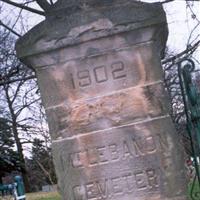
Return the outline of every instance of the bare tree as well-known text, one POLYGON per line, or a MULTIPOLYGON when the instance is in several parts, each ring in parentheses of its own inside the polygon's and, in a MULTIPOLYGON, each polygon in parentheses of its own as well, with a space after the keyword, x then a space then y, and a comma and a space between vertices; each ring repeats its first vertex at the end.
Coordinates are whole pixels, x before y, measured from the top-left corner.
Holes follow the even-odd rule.
MULTIPOLYGON (((38 88, 37 83, 35 79, 30 79, 31 76, 34 76, 32 71, 17 60, 14 49, 14 39, 11 35, 7 35, 5 40, 1 38, 0 49, 0 64, 1 78, 2 84, 0 88, 1 95, 0 102, 1 116, 9 122, 17 149, 20 161, 20 170, 22 174, 25 184, 27 192, 30 187, 27 176, 26 166, 24 154, 24 149, 25 145, 32 142, 34 137, 40 133, 39 115, 40 115, 39 105, 41 104, 40 97, 37 93, 38 93, 38 88)), ((6 32, 3 32, 0 36, 4 38, 6 32)))

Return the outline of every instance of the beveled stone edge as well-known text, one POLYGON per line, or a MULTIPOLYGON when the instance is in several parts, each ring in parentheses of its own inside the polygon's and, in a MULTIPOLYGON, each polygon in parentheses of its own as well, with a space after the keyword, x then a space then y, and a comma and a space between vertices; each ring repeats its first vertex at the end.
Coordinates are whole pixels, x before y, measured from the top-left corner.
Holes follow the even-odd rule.
MULTIPOLYGON (((103 1, 107 4, 103 6, 102 1, 96 2, 96 0, 77 0, 74 2, 73 0, 72 2, 69 0, 69 2, 66 6, 66 1, 64 4, 64 1, 60 0, 59 0, 53 5, 52 6, 52 10, 48 11, 47 14, 47 15, 51 16, 53 14, 57 13, 57 11, 67 10, 72 9, 70 10, 75 10, 74 7, 76 7, 80 8, 80 7, 85 5, 86 4, 88 6, 92 6, 105 7, 112 6, 112 3, 114 2, 108 1, 103 1)), ((126 4, 131 3, 124 0, 115 0, 115 4, 116 3, 121 6, 122 5, 126 3, 126 4)), ((137 3, 142 5, 147 4, 152 4, 154 3, 144 2, 143 2, 136 0, 132 0, 136 2, 131 2, 133 3, 137 3)), ((160 4, 159 3, 159 2, 155 2, 154 4, 160 4)))
MULTIPOLYGON (((144 120, 148 120, 165 116, 169 114, 167 105, 164 105, 162 101, 167 101, 166 96, 162 96, 162 94, 160 98, 161 100, 159 106, 163 105, 162 106, 162 108, 160 106, 159 108, 156 113, 151 113, 150 108, 155 106, 153 105, 149 105, 146 109, 146 113, 138 118, 136 118, 130 115, 125 115, 130 119, 126 121, 125 120, 121 120, 121 122, 117 122, 113 120, 114 115, 114 111, 109 111, 108 114, 111 123, 109 127, 104 127, 105 129, 123 126, 125 126, 131 123, 138 123, 144 120), (130 118, 133 117, 132 119, 130 118)), ((79 135, 92 132, 95 131, 99 131, 103 129, 97 126, 96 129, 92 128, 93 127, 88 127, 88 125, 82 125, 77 121, 77 126, 73 130, 72 126, 73 122, 72 118, 68 117, 67 116, 63 117, 63 121, 67 120, 66 124, 68 124, 67 127, 62 128, 62 129, 53 128, 50 125, 50 132, 53 140, 57 140, 59 138, 64 138, 76 136, 77 134, 79 135), (69 135, 67 134, 65 133, 69 133, 69 135)), ((92 100, 90 99, 80 99, 82 100, 78 100, 73 104, 63 103, 52 107, 46 108, 46 112, 50 114, 49 112, 53 113, 59 111, 55 111, 60 108, 65 109, 66 106, 66 110, 70 110, 71 115, 75 116, 74 114, 76 113, 77 109, 81 108, 82 104, 84 106, 92 100)), ((138 87, 132 87, 120 90, 112 93, 113 94, 108 94, 92 98, 98 101, 102 98, 110 98, 110 97, 115 95, 126 94, 131 91, 135 91, 133 90, 139 88, 144 92, 149 86, 153 86, 163 89, 163 82, 159 81, 158 82, 154 82, 154 84, 150 84, 146 86, 138 87)), ((91 124, 95 124, 97 123, 96 119, 99 117, 96 116, 92 119, 91 117, 91 124)), ((87 107, 86 111, 90 112, 90 108, 86 106, 87 107)), ((49 124, 52 122, 48 120, 49 124)), ((102 109, 106 109, 104 108, 102 107, 102 109)), ((104 115, 100 115, 98 116, 102 116, 104 115)))
MULTIPOLYGON (((22 37, 18 39, 15 47, 19 58, 24 59, 29 56, 47 52, 51 51, 68 46, 79 44, 84 42, 103 37, 141 28, 155 25, 164 24, 166 27, 166 16, 162 4, 158 3, 151 3, 135 1, 126 1, 122 5, 121 0, 116 3, 108 7, 104 6, 102 12, 106 12, 110 11, 112 14, 113 5, 115 8, 120 7, 121 9, 120 13, 130 8, 137 9, 137 6, 141 7, 145 6, 143 10, 147 12, 144 18, 138 21, 134 13, 131 15, 129 20, 126 19, 125 21, 121 19, 117 22, 113 21, 109 15, 96 17, 92 16, 95 11, 95 5, 90 8, 80 8, 78 12, 83 16, 88 15, 88 19, 86 23, 82 23, 74 24, 76 26, 69 26, 66 32, 62 29, 65 28, 59 25, 61 24, 70 23, 77 18, 76 14, 71 15, 66 13, 62 13, 58 17, 56 12, 53 16, 49 17, 44 21, 40 23, 28 32, 22 37), (83 37, 78 37, 83 34, 81 33, 77 36, 72 35, 70 39, 70 35, 69 32, 73 29, 82 26, 88 25, 102 19, 105 19, 112 24, 100 24, 101 28, 96 30, 97 29, 86 30, 87 36, 84 40, 83 37), (56 32, 60 30, 58 35, 51 34, 51 31, 56 32), (42 44, 41 41, 47 42, 42 45, 42 44), (41 45, 37 46, 40 41, 41 45), (70 17, 69 21, 67 19, 70 17), (90 18, 90 14, 92 14, 90 18)), ((144 13, 140 11, 140 14, 144 13)))
MULTIPOLYGON (((56 61, 53 63, 49 63, 45 65, 34 65, 34 68, 39 71, 40 70, 47 69, 45 68, 53 67, 58 64, 63 64, 67 63, 71 61, 76 61, 81 60, 88 59, 96 57, 105 56, 103 55, 113 54, 117 52, 126 51, 131 49, 132 48, 136 48, 145 46, 150 45, 152 45, 153 47, 154 41, 152 40, 146 40, 148 41, 143 41, 139 43, 127 44, 125 44, 121 47, 111 48, 100 50, 99 53, 88 55, 82 56, 78 56, 73 58, 67 59, 57 62, 56 61)), ((35 54, 34 56, 36 56, 35 54)))
MULTIPOLYGON (((102 94, 104 95, 99 95, 92 97, 90 97, 82 99, 83 98, 79 99, 77 99, 73 102, 76 103, 81 103, 85 101, 89 101, 94 99, 98 99, 103 97, 107 97, 111 96, 115 94, 119 94, 123 92, 127 92, 131 90, 133 90, 139 88, 144 89, 148 87, 155 86, 153 85, 158 85, 163 86, 164 82, 162 80, 158 80, 156 81, 152 81, 142 85, 138 85, 132 86, 125 88, 119 89, 108 93, 102 94)), ((63 105, 68 105, 68 101, 64 100, 66 101, 64 101, 59 104, 53 106, 45 107, 46 110, 48 110, 56 108, 63 105)))
MULTIPOLYGON (((16 46, 16 50, 18 58, 25 60, 27 57, 34 56, 44 53, 49 53, 47 52, 53 51, 71 46, 81 44, 90 41, 105 37, 127 32, 139 29, 161 24, 162 25, 166 25, 166 22, 164 22, 159 18, 155 19, 157 20, 150 20, 139 24, 133 23, 135 24, 123 25, 115 26, 115 28, 113 29, 109 29, 99 32, 99 34, 94 34, 89 38, 85 39, 81 39, 81 37, 81 36, 74 39, 75 38, 66 38, 69 36, 66 36, 65 41, 59 40, 61 41, 60 43, 56 45, 55 44, 49 45, 52 47, 47 48, 43 48, 43 46, 39 49, 36 48, 38 47, 33 47, 31 51, 24 50, 24 46, 22 46, 19 44, 19 40, 17 41, 16 46)), ((54 43, 54 41, 50 41, 53 43, 54 43)))
POLYGON ((52 140, 52 146, 55 142, 55 144, 58 143, 65 141, 67 141, 75 139, 82 137, 83 137, 93 134, 97 134, 105 131, 109 131, 122 128, 127 127, 143 124, 153 122, 151 121, 164 120, 162 119, 166 120, 170 120, 171 122, 171 118, 169 114, 166 114, 166 115, 150 118, 148 118, 144 120, 139 121, 126 124, 118 126, 116 126, 108 128, 95 131, 88 132, 76 134, 77 135, 69 136, 64 138, 62 137, 55 139, 52 140))

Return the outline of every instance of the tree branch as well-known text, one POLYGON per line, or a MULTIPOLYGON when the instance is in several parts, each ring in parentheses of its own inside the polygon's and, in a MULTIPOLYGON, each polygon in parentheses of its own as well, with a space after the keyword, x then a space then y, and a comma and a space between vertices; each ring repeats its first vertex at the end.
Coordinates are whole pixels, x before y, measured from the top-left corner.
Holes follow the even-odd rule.
POLYGON ((24 78, 19 78, 11 80, 7 80, 3 81, 5 80, 0 81, 0 86, 7 84, 8 84, 20 81, 25 80, 25 81, 28 80, 36 78, 36 76, 35 75, 31 75, 33 76, 29 76, 24 78))
POLYGON ((8 30, 15 35, 19 37, 20 37, 22 36, 11 28, 6 25, 0 20, 0 25, 2 26, 8 30))
POLYGON ((51 5, 45 0, 36 0, 36 1, 39 5, 44 11, 48 11, 51 7, 51 5))
POLYGON ((28 11, 41 15, 45 16, 45 12, 41 11, 38 10, 24 5, 25 4, 18 3, 8 0, 1 0, 1 1, 14 6, 20 8, 21 8, 28 11))
POLYGON ((188 47, 188 48, 176 55, 168 58, 162 61, 162 64, 165 64, 169 62, 172 62, 179 58, 185 54, 192 52, 194 52, 194 50, 196 50, 200 44, 200 40, 198 41, 193 45, 188 47))
POLYGON ((166 0, 160 3, 163 4, 171 2, 175 0, 166 0))
MULTIPOLYGON (((166 0, 162 2, 159 3, 163 4, 175 1, 176 0, 166 0)), ((183 1, 184 2, 185 1, 187 2, 192 1, 190 2, 195 1, 200 1, 198 0, 180 0, 178 1, 183 1)))
POLYGON ((53 183, 50 173, 44 168, 45 167, 41 164, 42 163, 37 160, 35 160, 36 162, 44 173, 49 180, 52 186, 54 183, 54 181, 53 183))
POLYGON ((33 104, 40 100, 40 98, 36 99, 33 101, 27 104, 23 105, 23 107, 21 107, 18 111, 17 109, 16 114, 17 118, 25 108, 28 108, 33 104))

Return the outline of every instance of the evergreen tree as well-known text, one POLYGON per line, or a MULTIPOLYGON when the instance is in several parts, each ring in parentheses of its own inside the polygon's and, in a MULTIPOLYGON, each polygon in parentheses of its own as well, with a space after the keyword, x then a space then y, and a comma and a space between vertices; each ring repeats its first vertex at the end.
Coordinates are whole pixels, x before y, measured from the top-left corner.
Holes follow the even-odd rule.
POLYGON ((52 185, 56 183, 56 177, 53 162, 52 156, 51 149, 50 147, 45 145, 44 141, 41 140, 36 138, 37 139, 34 139, 32 147, 32 153, 31 151, 32 156, 31 159, 30 159, 26 161, 29 174, 29 178, 30 182, 34 183, 32 186, 31 190, 34 191, 41 190, 43 185, 47 185, 48 184, 52 185))
POLYGON ((9 125, 7 120, 3 118, 0 118, 0 182, 2 181, 2 177, 7 173, 11 172, 15 170, 19 170, 19 164, 20 166, 19 159, 17 152, 14 149, 14 138, 13 140, 11 129, 9 125))

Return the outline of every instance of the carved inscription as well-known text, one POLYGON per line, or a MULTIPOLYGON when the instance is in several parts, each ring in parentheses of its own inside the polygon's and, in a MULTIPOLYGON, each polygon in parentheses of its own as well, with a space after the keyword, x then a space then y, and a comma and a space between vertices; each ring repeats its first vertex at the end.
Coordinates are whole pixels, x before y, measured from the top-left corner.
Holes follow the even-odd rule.
POLYGON ((94 67, 93 70, 87 69, 78 71, 77 73, 70 73, 73 89, 79 88, 83 88, 92 85, 93 83, 98 84, 105 82, 106 82, 111 79, 114 80, 125 78, 126 78, 127 74, 124 63, 121 61, 115 61, 117 62, 113 62, 110 66, 103 65, 94 67))
POLYGON ((168 147, 167 142, 163 141, 160 135, 155 135, 157 136, 149 136, 137 138, 133 137, 131 137, 128 139, 123 139, 120 141, 115 143, 113 142, 109 144, 105 145, 98 146, 91 148, 86 148, 80 151, 70 153, 66 156, 62 155, 62 153, 60 157, 63 169, 64 170, 67 168, 84 168, 98 166, 111 163, 130 160, 140 158, 157 153, 161 151, 167 151, 168 147))
POLYGON ((82 185, 77 185, 73 187, 74 199, 77 200, 96 200, 116 198, 121 196, 128 195, 132 193, 143 192, 155 191, 158 190, 159 186, 159 175, 158 170, 153 169, 149 169, 143 170, 139 170, 132 172, 131 171, 127 172, 119 173, 117 176, 108 178, 103 178, 100 180, 94 180, 86 183, 82 185))

